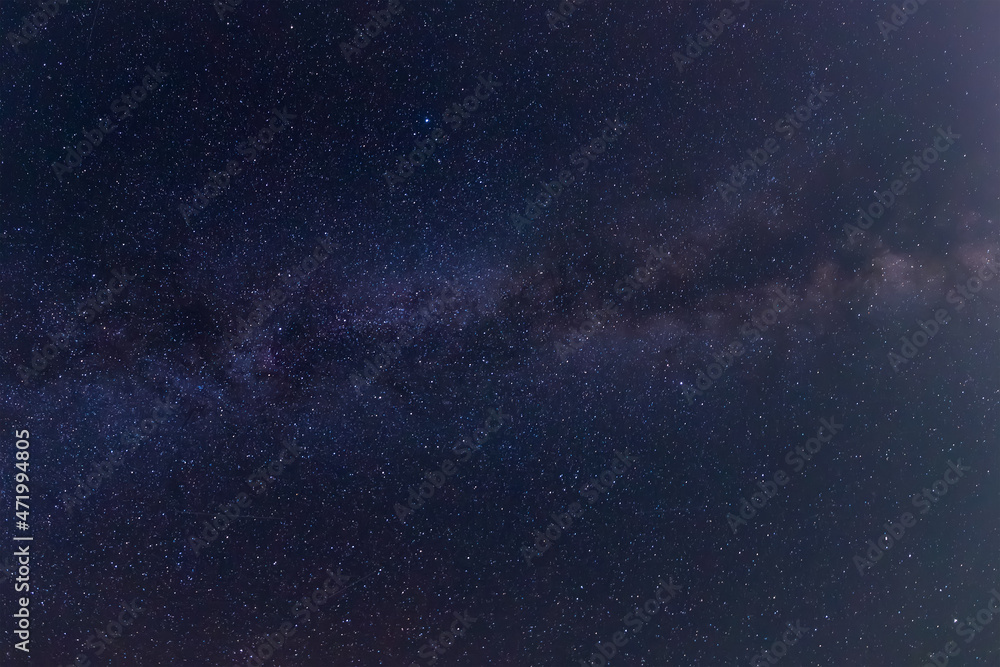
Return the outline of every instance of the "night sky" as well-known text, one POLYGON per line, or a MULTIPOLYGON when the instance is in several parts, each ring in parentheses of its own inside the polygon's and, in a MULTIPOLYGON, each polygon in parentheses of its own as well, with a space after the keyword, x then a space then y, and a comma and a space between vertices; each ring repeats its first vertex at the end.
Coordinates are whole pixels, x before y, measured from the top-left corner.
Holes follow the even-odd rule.
POLYGON ((1000 666, 1000 514, 1000 233, 1000 3, 995 0, 643 0, 381 1, 357 2, 14 0, 0 5, 0 276, 0 518, 0 665, 283 667, 668 667, 1000 666), (30 652, 15 648, 19 597, 30 595, 30 652), (30 592, 15 592, 16 550, 30 543, 30 592), (16 525, 16 474, 28 478, 28 527, 16 525), (30 465, 14 467, 25 429, 30 465))

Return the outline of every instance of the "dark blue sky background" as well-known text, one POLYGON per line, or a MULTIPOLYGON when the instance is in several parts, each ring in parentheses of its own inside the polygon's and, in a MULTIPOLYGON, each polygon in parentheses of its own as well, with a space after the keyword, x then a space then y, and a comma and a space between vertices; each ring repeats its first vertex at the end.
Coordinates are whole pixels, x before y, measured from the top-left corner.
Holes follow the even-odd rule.
MULTIPOLYGON (((210 0, 134 3, 70 0, 29 43, 0 46, 0 315, 0 421, 8 430, 0 451, 0 561, 14 553, 14 430, 31 431, 31 662, 4 623, 2 665, 66 666, 83 653, 96 665, 245 666, 261 636, 292 620, 292 606, 340 568, 357 583, 313 616, 265 664, 293 667, 430 665, 421 650, 464 609, 479 619, 435 667, 578 665, 625 626, 623 618, 671 576, 684 589, 611 659, 610 665, 747 666, 795 620, 809 629, 781 665, 920 667, 953 639, 962 649, 954 664, 1000 667, 1000 626, 995 622, 965 645, 954 624, 985 607, 999 579, 997 420, 1000 280, 990 280, 958 310, 956 290, 997 255, 999 4, 988 0, 928 0, 893 33, 879 33, 894 5, 870 1, 630 2, 583 1, 559 30, 545 20, 557 0, 496 3, 400 1, 403 10, 348 64, 339 45, 386 3, 244 2, 220 19, 210 0), (403 525, 392 510, 486 420, 491 408, 513 417, 403 525), (251 490, 246 478, 276 458, 286 438, 304 452, 218 538, 195 554, 189 540, 222 505, 251 490), (609 466, 619 449, 637 460, 546 552, 527 565, 520 551, 609 466), (166 79, 60 183, 52 169, 143 77, 146 66, 161 67, 166 79), (961 136, 862 236, 849 243, 845 230, 937 136, 941 127, 961 136), (230 354, 222 342, 324 237, 338 247, 230 354), (63 500, 154 411, 157 397, 179 406, 69 513, 63 500), (383 175, 441 125, 450 137, 403 185, 390 190, 383 175), (135 597, 150 610, 100 657, 85 642, 135 597), (735 536, 725 518, 779 469, 792 478, 735 536), (862 577, 852 560, 907 510, 917 523, 862 577), (814 435, 821 418, 836 418, 845 428, 800 472, 791 472, 785 453, 814 435), (942 307, 952 319, 896 373, 887 356, 942 307), (726 8, 736 19, 681 73, 673 55, 726 8), (772 136, 780 147, 729 199, 721 197, 719 182, 772 136), (910 501, 958 460, 973 469, 922 516, 910 501), (682 391, 735 339, 746 351, 690 404, 682 391), (521 232, 509 221, 567 168, 576 179, 521 232), (226 189, 187 222, 180 210, 232 159, 243 164, 226 189), (249 164, 239 150, 283 106, 297 117, 249 164), (572 158, 615 117, 628 123, 619 138, 580 173, 572 158), (137 276, 91 323, 76 312, 122 269, 137 276), (480 75, 500 84, 457 130, 442 115, 474 92, 480 75), (774 124, 805 103, 814 87, 834 93, 789 139, 774 124), (774 303, 781 288, 794 302, 757 341, 740 330, 774 303), (621 285, 661 243, 670 259, 626 299, 621 285), (609 298, 618 310, 562 360, 557 352, 609 298), (450 280, 459 298, 417 333, 412 320, 450 280), (81 332, 25 382, 33 355, 74 322, 81 332), (351 377, 383 362, 370 385, 357 392, 351 377), (413 339, 390 358, 376 356, 402 336, 413 339)), ((0 30, 15 32, 38 5, 21 0, 0 6, 0 30)), ((16 595, 4 579, 0 615, 10 620, 16 595)))

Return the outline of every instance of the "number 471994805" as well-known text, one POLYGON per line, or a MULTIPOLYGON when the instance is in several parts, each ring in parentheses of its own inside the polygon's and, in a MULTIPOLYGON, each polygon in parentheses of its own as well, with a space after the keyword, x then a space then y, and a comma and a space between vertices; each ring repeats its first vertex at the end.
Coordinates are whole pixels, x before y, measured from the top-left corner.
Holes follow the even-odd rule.
POLYGON ((25 501, 29 499, 29 487, 26 485, 29 480, 27 472, 29 453, 28 451, 29 443, 27 439, 30 434, 26 429, 15 433, 18 438, 16 445, 17 451, 15 457, 18 461, 14 466, 20 470, 15 476, 16 486, 14 491, 18 494, 26 494, 16 496, 16 505, 15 509, 19 510, 23 507, 23 511, 15 511, 15 516, 21 521, 27 522, 29 506, 25 501))

